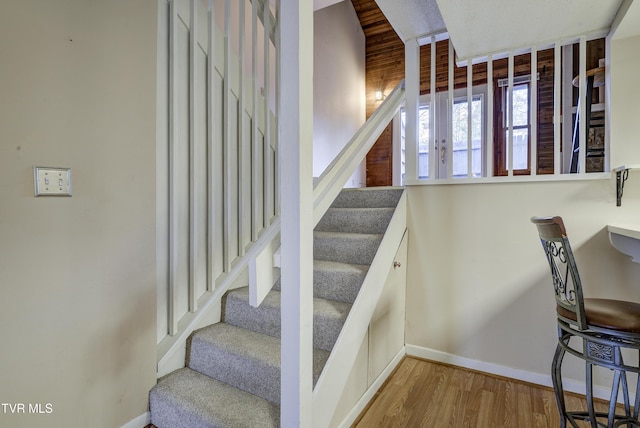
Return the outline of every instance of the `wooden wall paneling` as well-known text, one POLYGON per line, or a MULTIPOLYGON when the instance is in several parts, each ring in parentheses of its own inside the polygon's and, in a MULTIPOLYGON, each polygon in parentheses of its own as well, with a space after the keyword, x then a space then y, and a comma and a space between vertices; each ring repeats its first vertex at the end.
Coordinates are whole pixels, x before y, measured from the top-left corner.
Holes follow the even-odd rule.
MULTIPOLYGON (((379 105, 380 101, 375 101, 375 92, 381 90, 386 96, 404 77, 405 58, 404 45, 392 29, 386 32, 378 33, 367 38, 366 47, 366 86, 367 100, 366 111, 367 119, 379 105)), ((392 182, 392 125, 390 124, 383 132, 366 157, 366 186, 390 186, 392 182)))
POLYGON ((376 186, 390 186, 392 182, 392 125, 390 124, 383 132, 368 154, 366 160, 367 175, 366 179, 367 187, 376 186))
MULTIPOLYGON (((404 44, 397 35, 374 0, 352 0, 353 7, 357 14, 366 39, 365 47, 366 87, 366 115, 367 119, 376 109, 381 102, 375 100, 375 92, 379 90, 387 95, 404 77, 405 60, 404 44)), ((392 128, 390 124, 381 135, 366 157, 366 186, 384 186, 392 184, 392 128)))

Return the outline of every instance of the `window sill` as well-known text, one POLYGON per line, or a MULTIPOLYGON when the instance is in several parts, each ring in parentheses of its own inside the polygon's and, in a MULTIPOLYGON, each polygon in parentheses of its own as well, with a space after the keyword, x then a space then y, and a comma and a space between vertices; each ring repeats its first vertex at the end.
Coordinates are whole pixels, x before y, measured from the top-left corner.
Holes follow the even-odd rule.
POLYGON ((545 182, 580 181, 599 180, 610 180, 612 176, 612 172, 603 172, 599 173, 569 174, 556 174, 534 175, 507 176, 489 177, 465 178, 443 179, 428 179, 406 180, 404 185, 409 186, 432 185, 449 185, 472 184, 512 183, 545 182))

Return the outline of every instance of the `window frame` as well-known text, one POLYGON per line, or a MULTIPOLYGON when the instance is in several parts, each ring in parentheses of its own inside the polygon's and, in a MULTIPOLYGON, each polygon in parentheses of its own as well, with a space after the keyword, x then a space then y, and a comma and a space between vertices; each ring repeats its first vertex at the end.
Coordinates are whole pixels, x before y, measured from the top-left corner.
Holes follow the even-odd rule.
MULTIPOLYGON (((496 81, 494 92, 494 109, 500 113, 494 115, 494 129, 499 132, 494 132, 494 167, 493 176, 509 176, 508 153, 508 141, 509 125, 508 121, 510 112, 508 110, 509 104, 508 100, 509 94, 509 86, 500 86, 496 81)), ((531 153, 531 135, 532 131, 531 126, 532 119, 531 98, 531 81, 514 84, 512 90, 517 87, 526 86, 527 90, 527 125, 513 125, 513 131, 521 129, 527 129, 527 168, 512 170, 513 175, 531 175, 532 164, 531 153)))

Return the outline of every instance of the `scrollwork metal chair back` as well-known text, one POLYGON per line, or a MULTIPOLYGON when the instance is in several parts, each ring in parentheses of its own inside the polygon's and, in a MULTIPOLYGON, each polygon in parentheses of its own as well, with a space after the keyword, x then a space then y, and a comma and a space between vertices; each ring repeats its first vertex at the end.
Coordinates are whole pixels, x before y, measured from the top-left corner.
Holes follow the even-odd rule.
POLYGON ((558 342, 552 363, 552 382, 561 419, 560 427, 565 428, 568 420, 572 428, 579 428, 578 421, 588 422, 592 428, 600 427, 615 428, 621 426, 640 427, 638 418, 640 407, 640 378, 637 378, 636 398, 632 407, 627 372, 640 374, 640 367, 635 363, 629 364, 624 362, 622 350, 639 352, 640 348, 640 303, 599 298, 583 298, 582 285, 562 218, 557 217, 534 217, 530 220, 536 225, 541 243, 550 267, 556 302, 558 342), (587 412, 581 409, 567 410, 562 381, 562 363, 566 352, 585 361, 585 390, 587 412), (596 411, 593 390, 593 366, 605 367, 613 371, 611 392, 608 412, 596 411), (617 412, 618 392, 622 390, 623 413, 617 412))
POLYGON ((587 330, 587 324, 584 309, 582 286, 578 271, 562 218, 557 217, 533 217, 531 220, 537 227, 541 243, 547 259, 551 272, 556 301, 557 305, 575 314, 575 321, 557 314, 567 322, 576 323, 579 330, 587 330))

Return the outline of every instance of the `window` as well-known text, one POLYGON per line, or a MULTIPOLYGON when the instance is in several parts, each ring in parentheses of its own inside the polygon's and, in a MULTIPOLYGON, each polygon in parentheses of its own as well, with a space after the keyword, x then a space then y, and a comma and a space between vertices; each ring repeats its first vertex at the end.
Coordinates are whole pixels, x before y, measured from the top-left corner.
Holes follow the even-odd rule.
MULTIPOLYGON (((454 101, 452 119, 452 138, 453 162, 452 169, 453 177, 468 177, 468 135, 469 131, 468 127, 469 123, 468 119, 469 111, 467 97, 462 98, 456 98, 454 101)), ((477 95, 472 98, 471 113, 471 157, 472 161, 471 172, 471 177, 478 177, 482 176, 482 142, 483 138, 482 103, 482 99, 481 95, 477 95)))
POLYGON ((521 83, 513 86, 513 108, 510 108, 510 100, 508 86, 500 86, 500 103, 499 130, 495 152, 495 175, 508 175, 509 157, 509 149, 513 148, 512 168, 515 175, 530 174, 530 161, 529 157, 530 151, 530 83, 521 83), (513 112, 513 122, 511 123, 510 112, 513 112), (512 137, 513 143, 509 144, 512 137))
MULTIPOLYGON (((468 119, 469 113, 467 96, 455 97, 451 113, 449 113, 448 96, 447 92, 437 93, 434 108, 430 106, 430 95, 423 96, 419 107, 418 118, 418 145, 417 174, 419 179, 438 178, 449 178, 449 162, 451 157, 451 177, 456 178, 469 177, 479 177, 484 175, 484 152, 483 148, 485 136, 484 114, 483 110, 485 85, 477 88, 477 93, 473 95, 471 107, 471 161, 472 165, 470 176, 468 171, 469 147, 468 133, 469 124, 468 119), (433 145, 436 155, 434 162, 434 171, 430 171, 430 113, 434 111, 434 140, 433 145), (452 144, 447 143, 448 123, 451 117, 452 144)), ((399 125, 400 149, 395 151, 400 155, 400 161, 397 165, 401 170, 401 179, 400 184, 404 184, 405 178, 405 128, 406 114, 403 107, 399 115, 399 125)), ((466 93, 466 89, 455 91, 459 94, 466 93)))

